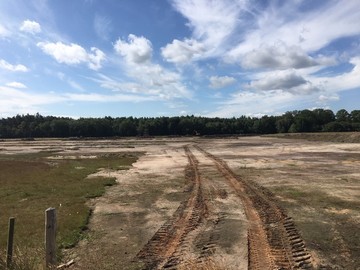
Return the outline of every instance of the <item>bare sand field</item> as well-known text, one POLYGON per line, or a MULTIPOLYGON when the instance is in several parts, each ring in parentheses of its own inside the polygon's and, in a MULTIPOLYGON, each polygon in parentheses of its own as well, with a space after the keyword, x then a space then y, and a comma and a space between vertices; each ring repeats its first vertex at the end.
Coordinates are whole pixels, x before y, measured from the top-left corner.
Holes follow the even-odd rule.
POLYGON ((64 260, 76 260, 70 269, 360 269, 360 144, 298 140, 285 138, 253 137, 207 138, 184 138, 165 138, 98 140, 37 140, 30 142, 8 140, 0 143, 0 153, 5 154, 45 151, 55 151, 50 159, 60 159, 64 155, 81 155, 85 158, 91 158, 100 153, 139 152, 143 153, 131 169, 124 171, 110 171, 105 168, 96 174, 116 177, 118 184, 109 188, 102 197, 88 201, 93 211, 88 230, 83 240, 74 248, 64 251, 64 260))

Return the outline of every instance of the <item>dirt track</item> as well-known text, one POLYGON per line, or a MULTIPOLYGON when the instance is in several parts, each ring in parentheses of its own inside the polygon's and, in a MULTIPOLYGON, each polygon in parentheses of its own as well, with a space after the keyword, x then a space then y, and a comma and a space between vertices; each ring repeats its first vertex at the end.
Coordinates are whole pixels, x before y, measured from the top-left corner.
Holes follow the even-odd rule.
POLYGON ((304 243, 295 227, 292 219, 285 214, 284 210, 279 207, 273 199, 272 193, 252 182, 245 182, 235 175, 225 162, 202 149, 198 146, 195 147, 212 160, 242 200, 244 209, 249 222, 248 237, 248 261, 250 270, 273 269, 297 269, 301 268, 306 269, 311 268, 310 256, 306 250, 304 243))
POLYGON ((202 194, 201 181, 197 166, 197 161, 187 146, 185 149, 189 162, 189 164, 186 170, 186 176, 189 181, 189 189, 191 192, 189 198, 181 203, 179 207, 174 214, 154 235, 138 254, 137 257, 138 258, 145 262, 145 269, 156 269, 169 268, 178 265, 182 257, 181 246, 186 244, 186 237, 188 233, 194 230, 207 215, 207 207, 202 194))
MULTIPOLYGON (((233 189, 242 201, 246 216, 249 222, 248 235, 248 269, 252 270, 279 269, 311 269, 310 257, 300 236, 291 218, 286 215, 283 209, 278 206, 270 192, 254 183, 243 181, 231 170, 225 162, 196 145, 192 146, 213 162, 217 169, 222 173, 224 178, 233 189)), ((197 164, 199 163, 188 146, 184 147, 189 163, 185 176, 190 180, 189 188, 191 192, 189 198, 181 203, 171 219, 166 222, 155 234, 136 257, 145 262, 145 269, 159 269, 176 267, 180 262, 185 261, 184 254, 187 254, 183 247, 191 244, 188 234, 199 226, 200 222, 206 219, 209 213, 206 203, 210 198, 203 198, 201 180, 197 164)), ((202 251, 216 248, 216 241, 202 245, 202 251)), ((201 253, 197 259, 200 261, 204 258, 204 254, 211 257, 211 252, 201 253)))

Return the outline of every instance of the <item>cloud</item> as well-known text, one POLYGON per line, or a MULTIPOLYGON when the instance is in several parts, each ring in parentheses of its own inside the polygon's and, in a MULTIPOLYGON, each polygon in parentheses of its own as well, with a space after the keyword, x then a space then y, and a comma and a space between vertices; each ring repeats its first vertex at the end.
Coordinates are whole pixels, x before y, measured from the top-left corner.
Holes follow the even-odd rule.
POLYGON ((101 50, 94 47, 92 47, 91 50, 92 54, 88 54, 88 60, 89 58, 88 64, 89 68, 95 70, 97 70, 101 68, 102 66, 102 60, 103 62, 106 58, 106 55, 101 50))
POLYGON ((350 62, 353 66, 352 70, 348 72, 335 76, 309 76, 309 78, 314 84, 321 85, 322 88, 329 92, 338 92, 358 88, 360 87, 360 57, 355 57, 351 59, 350 58, 350 62))
POLYGON ((29 71, 27 67, 23 65, 19 64, 17 65, 13 65, 2 59, 0 59, 0 68, 10 71, 17 72, 27 72, 29 71))
POLYGON ((323 106, 331 102, 340 100, 338 92, 347 90, 360 88, 360 57, 354 57, 349 62, 354 66, 350 71, 333 77, 327 76, 316 77, 303 71, 304 77, 293 70, 290 70, 260 73, 256 73, 256 80, 251 82, 249 88, 238 92, 234 94, 226 101, 220 103, 219 107, 215 109, 206 116, 216 116, 225 117, 261 114, 259 115, 281 113, 291 110, 299 109, 299 107, 306 108, 313 107, 315 104, 323 106))
POLYGON ((128 74, 139 82, 144 93, 149 93, 149 94, 158 96, 159 98, 167 100, 177 98, 185 98, 190 99, 192 95, 185 85, 182 82, 182 78, 180 74, 166 69, 161 66, 157 64, 152 64, 137 66, 136 68, 128 70, 128 74))
POLYGON ((161 48, 161 53, 165 60, 176 64, 184 64, 188 63, 194 58, 201 56, 201 55, 205 50, 204 44, 192 39, 186 39, 183 41, 179 41, 181 40, 174 39, 172 43, 166 45, 165 47, 161 48))
POLYGON ((113 28, 112 29, 112 24, 111 20, 107 17, 96 14, 94 20, 94 28, 96 35, 100 38, 104 40, 108 40, 109 38, 109 36, 113 28))
POLYGON ((229 49, 229 43, 234 37, 234 31, 241 25, 242 19, 240 15, 247 9, 247 0, 240 0, 236 1, 228 0, 172 0, 171 2, 174 9, 184 16, 188 21, 187 25, 192 31, 191 38, 185 38, 183 41, 175 39, 170 43, 165 46, 162 50, 162 54, 166 61, 178 64, 187 64, 194 60, 198 60, 221 56, 225 52, 229 49))
POLYGON ((83 94, 78 94, 68 93, 64 95, 68 100, 69 101, 91 102, 132 102, 136 103, 139 102, 152 101, 155 100, 151 97, 146 97, 138 95, 126 95, 122 94, 110 95, 103 95, 95 93, 83 94))
POLYGON ((110 95, 105 95, 94 93, 83 94, 65 93, 63 94, 47 93, 36 94, 29 91, 25 92, 12 87, 0 86, 0 114, 4 117, 19 114, 25 114, 27 113, 34 114, 43 110, 41 106, 45 105, 58 104, 72 102, 99 102, 103 103, 110 102, 133 102, 133 103, 149 101, 153 101, 155 97, 146 97, 138 95, 126 95, 122 94, 110 95))
POLYGON ((331 101, 337 101, 341 98, 336 94, 323 94, 318 97, 318 104, 322 104, 322 105, 326 104, 331 101))
POLYGON ((34 21, 26 20, 24 20, 20 28, 21 31, 26 32, 33 34, 40 33, 41 31, 41 27, 39 23, 34 21))
POLYGON ((248 26, 250 30, 245 32, 238 44, 227 53, 227 60, 231 59, 234 63, 241 57, 259 48, 265 44, 272 46, 276 45, 279 41, 291 48, 297 46, 307 53, 316 51, 328 45, 333 41, 340 38, 352 36, 360 34, 360 28, 352 26, 359 24, 360 11, 358 7, 358 1, 354 0, 350 0, 345 3, 341 1, 328 1, 320 8, 310 9, 304 12, 302 8, 303 1, 290 1, 283 4, 272 2, 265 8, 257 11, 250 22, 248 26), (293 14, 291 17, 287 14, 293 14))
POLYGON ((287 46, 281 42, 276 45, 272 46, 268 46, 264 45, 257 49, 253 49, 252 51, 245 54, 241 61, 242 66, 246 68, 255 68, 278 69, 283 69, 294 68, 298 69, 305 68, 313 66, 318 65, 317 61, 311 57, 306 54, 299 46, 287 46))
POLYGON ((6 86, 14 88, 24 89, 28 87, 22 83, 18 82, 10 82, 6 84, 6 86))
POLYGON ((51 75, 55 75, 58 79, 67 83, 74 89, 81 91, 85 91, 85 90, 82 85, 81 85, 77 82, 70 78, 65 74, 61 72, 57 72, 54 74, 53 74, 50 72, 51 75))
POLYGON ((219 0, 173 0, 172 3, 173 7, 185 17, 189 20, 188 26, 192 29, 194 38, 201 41, 208 46, 212 48, 218 48, 232 33, 241 19, 239 16, 241 12, 246 6, 247 1, 219 0))
POLYGON ((268 76, 256 81, 251 82, 251 86, 256 89, 263 90, 273 90, 280 89, 282 90, 291 88, 304 84, 306 84, 306 80, 302 77, 298 75, 293 71, 287 72, 289 71, 283 72, 276 71, 278 72, 273 72, 268 75, 268 76))
POLYGON ((169 100, 177 98, 185 98, 189 99, 192 95, 183 83, 180 74, 167 70, 159 65, 150 63, 152 64, 140 65, 135 67, 131 65, 129 66, 125 66, 125 71, 129 79, 120 81, 101 74, 98 78, 92 79, 99 83, 101 87, 117 92, 132 93, 141 94, 147 96, 152 96, 158 100, 169 100))
POLYGON ((223 88, 233 84, 236 82, 236 79, 232 77, 226 76, 211 76, 210 79, 210 87, 216 89, 223 88))
POLYGON ((8 30, 2 25, 0 23, 0 37, 5 37, 9 35, 10 34, 8 30))
POLYGON ((223 57, 229 63, 240 63, 246 68, 270 68, 283 69, 294 68, 298 69, 319 65, 333 65, 335 60, 328 56, 314 55, 316 51, 323 48, 339 38, 360 35, 360 28, 352 27, 359 23, 360 12, 357 0, 350 0, 345 4, 341 1, 327 1, 319 9, 317 5, 307 7, 305 12, 303 1, 275 2, 265 2, 261 4, 244 0, 235 1, 225 0, 171 0, 172 6, 188 20, 188 25, 192 31, 192 36, 182 41, 176 40, 164 47, 169 51, 168 56, 163 56, 167 61, 177 63, 186 63, 192 60, 199 60, 209 57, 223 57), (187 48, 189 41, 203 45, 202 54, 194 56, 191 50, 183 50, 180 46, 187 48), (178 48, 186 54, 175 53, 178 48))
POLYGON ((209 113, 205 116, 212 117, 226 117, 246 115, 250 116, 257 115, 273 114, 284 111, 288 110, 289 105, 294 103, 297 97, 290 93, 279 90, 273 90, 269 91, 259 91, 255 92, 251 91, 241 91, 232 95, 228 101, 222 102, 220 106, 209 113))
POLYGON ((19 89, 16 89, 12 87, 8 87, 0 86, 0 112, 3 116, 6 115, 12 115, 24 113, 35 113, 40 111, 39 105, 45 105, 57 103, 64 101, 64 97, 57 96, 52 94, 36 94, 28 92, 24 92, 19 89))
POLYGON ((125 58, 128 63, 139 64, 147 62, 151 59, 152 55, 152 46, 151 42, 147 39, 141 36, 139 37, 130 33, 127 41, 119 39, 115 42, 114 48, 116 52, 125 58))
POLYGON ((40 42, 36 45, 43 50, 43 52, 53 57, 56 61, 60 63, 64 63, 70 65, 74 65, 84 63, 86 63, 90 69, 97 70, 102 67, 102 63, 106 58, 105 54, 100 50, 94 47, 91 48, 91 53, 86 52, 84 48, 77 44, 71 43, 69 46, 61 42, 54 43, 44 42, 40 42))
POLYGON ((128 78, 132 81, 129 83, 118 82, 109 78, 103 78, 103 82, 100 82, 102 86, 116 91, 135 92, 153 96, 162 100, 170 100, 176 98, 191 98, 192 94, 182 82, 182 78, 180 74, 176 72, 167 69, 162 66, 151 61, 152 53, 152 46, 150 41, 144 37, 140 37, 130 34, 127 41, 119 39, 114 46, 114 50, 125 59, 123 64, 123 68, 128 78))
POLYGON ((311 94, 320 90, 318 87, 314 86, 311 82, 307 80, 303 77, 299 75, 293 70, 287 70, 283 71, 277 71, 273 72, 265 73, 266 75, 257 80, 251 82, 249 87, 259 90, 281 90, 286 92, 290 92, 294 94, 299 94, 306 95, 311 94))
POLYGON ((92 78, 92 80, 98 83, 99 83, 100 87, 111 90, 114 92, 119 92, 136 93, 140 93, 142 92, 142 88, 140 84, 135 82, 123 81, 124 80, 119 81, 103 74, 98 74, 98 78, 92 78))
POLYGON ((67 80, 67 81, 71 87, 75 89, 80 91, 84 91, 84 88, 78 83, 70 79, 67 80))

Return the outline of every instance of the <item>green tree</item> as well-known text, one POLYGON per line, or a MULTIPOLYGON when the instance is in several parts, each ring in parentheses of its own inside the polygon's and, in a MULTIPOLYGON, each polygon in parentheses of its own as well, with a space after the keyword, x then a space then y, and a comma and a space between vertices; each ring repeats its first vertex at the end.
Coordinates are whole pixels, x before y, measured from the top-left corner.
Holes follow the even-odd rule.
POLYGON ((54 137, 68 137, 70 129, 69 128, 69 121, 65 119, 59 118, 61 119, 56 119, 52 120, 50 124, 51 132, 52 133, 51 136, 54 137))
POLYGON ((316 131, 316 127, 317 127, 316 123, 316 119, 315 115, 312 111, 308 110, 301 110, 303 111, 294 112, 294 122, 291 126, 289 130, 289 132, 311 132, 316 131))
POLYGON ((259 119, 255 120, 253 126, 253 131, 258 134, 271 134, 276 133, 276 118, 272 116, 268 117, 270 116, 265 115, 259 119))
POLYGON ((276 127, 276 131, 279 133, 287 133, 289 130, 294 121, 294 117, 292 113, 290 112, 286 112, 286 113, 276 119, 275 125, 276 127))
POLYGON ((335 117, 334 113, 330 110, 318 109, 314 109, 313 112, 315 119, 315 124, 314 131, 318 131, 322 130, 323 125, 335 121, 335 117))
POLYGON ((360 123, 360 110, 353 110, 350 114, 350 118, 352 122, 359 123, 360 123))
POLYGON ((343 122, 348 122, 350 119, 350 114, 346 111, 348 110, 342 109, 340 110, 336 113, 336 121, 343 122))
POLYGON ((135 123, 133 118, 131 116, 130 118, 122 119, 124 120, 120 121, 117 127, 117 134, 121 136, 135 136, 137 135, 137 131, 135 123))

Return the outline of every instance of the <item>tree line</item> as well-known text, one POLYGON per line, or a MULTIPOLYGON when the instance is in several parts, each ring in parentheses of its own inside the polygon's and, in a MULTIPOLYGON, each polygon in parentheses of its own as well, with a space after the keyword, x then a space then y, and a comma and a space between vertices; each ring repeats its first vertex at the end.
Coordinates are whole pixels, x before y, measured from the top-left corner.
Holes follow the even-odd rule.
POLYGON ((196 116, 156 117, 143 117, 139 118, 131 117, 126 117, 82 118, 76 119, 64 117, 44 116, 39 114, 33 115, 18 115, 11 117, 0 119, 0 138, 69 137, 111 137, 118 136, 122 137, 129 136, 175 136, 198 135, 255 134, 291 133, 300 132, 327 132, 360 131, 360 110, 353 110, 350 113, 343 108, 335 113, 333 111, 324 109, 315 109, 313 110, 304 110, 287 112, 280 116, 273 116, 251 117, 243 116, 236 118, 211 118, 196 116))

